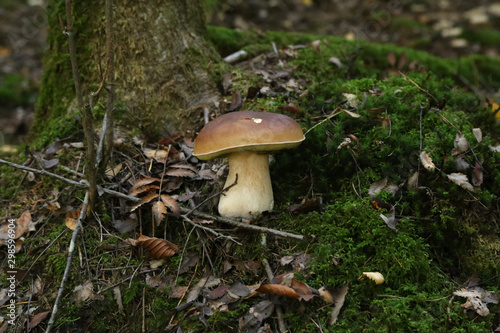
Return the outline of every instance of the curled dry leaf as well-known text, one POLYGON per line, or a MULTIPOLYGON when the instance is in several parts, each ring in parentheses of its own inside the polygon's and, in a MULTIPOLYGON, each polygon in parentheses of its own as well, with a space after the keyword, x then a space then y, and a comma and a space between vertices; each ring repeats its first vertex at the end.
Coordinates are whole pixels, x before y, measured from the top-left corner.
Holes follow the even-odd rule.
POLYGON ((384 283, 385 280, 383 275, 379 272, 363 272, 361 277, 358 278, 358 280, 363 280, 366 278, 368 278, 372 280, 378 285, 384 283))
POLYGON ((151 256, 156 259, 163 259, 172 256, 179 251, 178 246, 172 243, 167 240, 154 237, 150 237, 142 235, 141 234, 137 240, 129 239, 128 241, 134 246, 140 246, 150 251, 151 256))
POLYGON ((284 285, 278 284, 267 284, 259 287, 256 291, 261 293, 268 294, 272 294, 298 299, 300 297, 295 290, 290 287, 284 285))
POLYGON ((472 191, 470 192, 474 191, 474 189, 472 185, 470 184, 466 175, 461 173, 452 173, 448 175, 447 174, 448 180, 449 179, 456 184, 467 190, 472 191))
POLYGON ((345 285, 340 288, 333 291, 334 306, 332 310, 331 316, 331 320, 330 324, 333 325, 337 322, 340 311, 344 304, 345 300, 345 298, 348 292, 348 288, 349 284, 347 282, 345 285))
POLYGON ((420 155, 420 158, 421 162, 425 169, 426 169, 430 171, 434 171, 436 167, 435 166, 432 160, 428 154, 424 151, 422 151, 420 155))

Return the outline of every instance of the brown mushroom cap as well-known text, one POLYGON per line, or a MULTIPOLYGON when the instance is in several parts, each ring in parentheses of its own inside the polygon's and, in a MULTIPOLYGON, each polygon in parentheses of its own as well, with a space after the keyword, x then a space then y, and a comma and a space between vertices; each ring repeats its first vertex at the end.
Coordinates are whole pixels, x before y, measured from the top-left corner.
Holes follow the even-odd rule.
POLYGON ((265 112, 242 111, 225 114, 208 123, 200 132, 194 142, 194 155, 200 159, 206 160, 240 151, 246 151, 265 152, 296 147, 305 139, 300 125, 293 119, 285 115, 265 112))

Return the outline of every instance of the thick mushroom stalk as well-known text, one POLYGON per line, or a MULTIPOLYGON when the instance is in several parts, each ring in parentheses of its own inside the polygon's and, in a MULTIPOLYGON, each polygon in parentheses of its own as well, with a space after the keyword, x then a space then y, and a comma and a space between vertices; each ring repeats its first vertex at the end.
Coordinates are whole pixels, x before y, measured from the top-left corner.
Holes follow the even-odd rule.
POLYGON ((228 155, 229 167, 229 172, 225 187, 231 186, 228 190, 221 195, 218 208, 220 215, 228 217, 252 219, 256 217, 265 211, 272 210, 274 204, 273 193, 269 171, 269 154, 259 154, 252 152, 236 152, 228 155), (237 174, 238 176, 236 184, 232 186, 235 182, 237 174))

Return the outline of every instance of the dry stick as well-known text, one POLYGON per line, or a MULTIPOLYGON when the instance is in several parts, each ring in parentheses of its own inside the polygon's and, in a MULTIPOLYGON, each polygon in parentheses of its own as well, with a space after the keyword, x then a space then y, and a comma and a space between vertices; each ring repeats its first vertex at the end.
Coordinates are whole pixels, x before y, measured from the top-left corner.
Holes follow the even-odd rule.
MULTIPOLYGON (((287 332, 287 327, 283 317, 283 314, 281 306, 277 305, 276 306, 276 312, 278 319, 278 324, 280 332, 287 332)), ((269 263, 266 257, 262 260, 263 264, 270 283, 274 277, 274 275, 272 271, 269 263)))
POLYGON ((64 290, 64 286, 68 278, 72 260, 74 250, 78 233, 82 226, 82 220, 86 214, 88 208, 89 198, 89 191, 87 191, 85 197, 84 201, 78 221, 76 226, 73 232, 72 237, 69 248, 67 262, 62 281, 60 286, 58 292, 48 324, 46 331, 46 333, 50 333, 54 323, 58 310, 58 306, 62 296, 64 290))
MULTIPOLYGON (((208 214, 191 210, 191 209, 180 207, 180 211, 185 215, 193 215, 204 219, 213 220, 240 228, 256 232, 272 234, 280 237, 289 238, 300 240, 305 240, 305 236, 268 228, 247 224, 234 220, 228 218, 215 216, 208 214)), ((16 168, 41 174, 50 176, 66 182, 83 189, 89 189, 89 184, 85 181, 77 182, 52 173, 44 170, 39 170, 27 167, 0 159, 0 163, 6 164, 16 168)), ((104 188, 99 187, 99 190, 109 195, 134 202, 141 202, 140 198, 130 196, 119 192, 104 188)))

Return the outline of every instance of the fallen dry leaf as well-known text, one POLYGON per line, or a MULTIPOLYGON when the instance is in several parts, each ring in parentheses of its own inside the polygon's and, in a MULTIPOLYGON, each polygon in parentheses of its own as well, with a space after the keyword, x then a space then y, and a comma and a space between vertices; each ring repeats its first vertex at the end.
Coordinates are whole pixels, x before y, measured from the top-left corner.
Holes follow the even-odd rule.
POLYGON ((65 219, 65 225, 71 230, 75 230, 75 229, 77 225, 81 210, 75 210, 77 211, 72 211, 67 213, 65 219))
POLYGON ((451 180, 451 181, 465 189, 470 191, 473 192, 474 190, 473 186, 470 184, 466 175, 461 173, 452 173, 446 176, 451 180))
POLYGON ((267 284, 260 286, 256 291, 265 294, 273 294, 283 296, 290 298, 292 298, 299 299, 300 297, 295 290, 290 287, 284 285, 278 284, 267 284))
POLYGON ((111 180, 112 179, 120 172, 123 166, 123 163, 120 163, 113 168, 110 168, 112 167, 106 169, 105 174, 107 178, 111 180))
POLYGON ((51 312, 49 311, 45 311, 47 312, 42 312, 35 315, 33 317, 29 322, 28 327, 28 331, 34 328, 39 325, 42 321, 46 319, 51 312))
POLYGON ((166 213, 167 213, 167 209, 165 205, 162 201, 156 201, 152 206, 152 213, 156 222, 156 225, 159 225, 160 223, 164 218, 166 213))
POLYGON ((454 148, 452 152, 452 155, 457 155, 467 151, 469 148, 469 146, 464 134, 460 133, 457 133, 455 138, 454 141, 454 148))
POLYGON ((363 280, 366 278, 368 278, 372 280, 378 285, 384 283, 385 280, 383 275, 379 272, 363 272, 361 277, 358 278, 358 280, 363 280))
POLYGON ((32 223, 32 218, 30 213, 28 209, 21 214, 21 215, 16 221, 16 226, 15 239, 16 239, 20 237, 29 229, 30 223, 32 223))
POLYGON ((467 298, 467 301, 461 305, 464 308, 473 310, 481 316, 487 316, 490 312, 486 304, 498 304, 500 299, 500 295, 496 293, 491 291, 487 291, 482 288, 478 286, 473 286, 475 287, 464 288, 454 292, 454 295, 467 298))
POLYGON ((104 296, 95 293, 93 289, 93 284, 91 281, 87 281, 80 285, 75 287, 73 291, 74 295, 73 295, 75 302, 80 303, 84 302, 88 300, 103 300, 104 296))
POLYGON ((137 240, 129 239, 127 240, 134 246, 140 246, 148 250, 153 258, 158 259, 162 259, 167 258, 174 255, 179 250, 178 246, 172 243, 167 240, 154 237, 150 237, 142 235, 141 234, 137 240))
POLYGON ((473 127, 472 132, 476 139, 479 144, 482 140, 482 132, 480 128, 474 128, 473 127))
POLYGON ((133 182, 133 185, 129 192, 130 193, 134 192, 137 189, 143 186, 151 184, 155 182, 159 182, 160 180, 160 179, 152 177, 144 177, 139 179, 138 179, 133 182))
POLYGON ((149 193, 149 194, 141 198, 141 202, 132 207, 130 211, 132 212, 143 205, 143 204, 148 203, 159 196, 158 195, 157 193, 149 193))
POLYGON ((334 302, 334 306, 332 310, 330 324, 333 325, 337 322, 340 311, 343 306, 345 302, 345 298, 348 292, 348 283, 345 284, 345 285, 338 289, 334 290, 333 294, 334 302))
POLYGON ((435 166, 432 160, 428 154, 424 151, 422 151, 420 155, 420 158, 421 162, 425 169, 426 169, 430 171, 434 171, 436 167, 435 166))
POLYGON ((239 331, 249 332, 248 331, 256 332, 261 324, 264 320, 271 316, 274 311, 274 303, 268 300, 263 300, 257 304, 253 307, 249 309, 247 313, 239 319, 239 331))
POLYGON ((168 208, 177 216, 181 215, 180 214, 180 208, 176 200, 170 196, 165 194, 161 194, 160 198, 164 205, 168 208))

